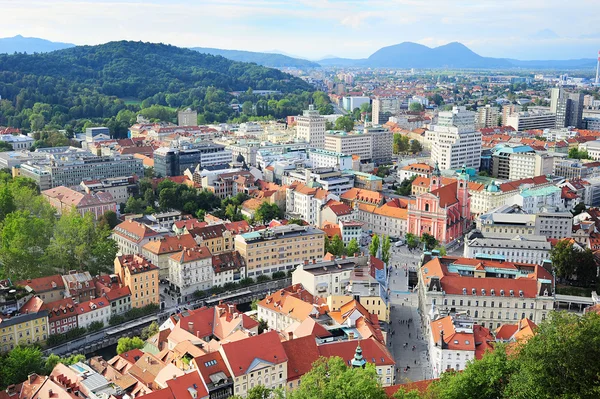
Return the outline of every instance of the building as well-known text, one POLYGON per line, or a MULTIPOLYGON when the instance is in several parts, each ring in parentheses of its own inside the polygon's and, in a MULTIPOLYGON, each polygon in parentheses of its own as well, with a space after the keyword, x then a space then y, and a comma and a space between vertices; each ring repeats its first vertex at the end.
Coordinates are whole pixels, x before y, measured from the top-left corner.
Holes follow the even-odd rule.
POLYGON ((414 176, 420 176, 428 178, 431 174, 434 168, 429 165, 421 163, 415 163, 403 167, 399 169, 398 174, 398 181, 401 182, 408 179, 412 178, 414 176))
POLYGON ((542 236, 530 235, 526 236, 516 235, 511 238, 492 236, 484 236, 478 231, 472 231, 465 239, 463 257, 468 258, 504 260, 509 262, 528 263, 541 265, 546 261, 550 260, 551 243, 546 236, 542 236))
POLYGON ((370 98, 365 96, 349 96, 347 97, 343 97, 342 102, 342 107, 347 111, 351 112, 355 109, 358 108, 360 109, 362 104, 370 104, 370 98))
POLYGON ((29 150, 33 145, 35 141, 33 138, 23 135, 2 134, 0 137, 0 141, 10 144, 15 151, 29 150))
POLYGON ((306 260, 321 259, 324 254, 324 243, 325 233, 321 230, 307 226, 285 225, 238 235, 235 238, 235 248, 244 260, 246 264, 248 277, 254 278, 263 274, 271 275, 273 272, 290 270, 306 260))
POLYGON ((515 152, 509 155, 509 173, 508 180, 518 180, 530 177, 531 176, 537 176, 552 175, 554 168, 554 162, 555 158, 552 154, 545 152, 515 152))
POLYGON ((161 147, 155 150, 153 155, 155 171, 157 175, 162 177, 175 176, 182 176, 187 169, 193 170, 197 168, 204 168, 223 165, 229 165, 232 161, 232 152, 225 149, 224 145, 217 144, 210 142, 203 142, 190 145, 180 146, 179 148, 167 147, 161 147))
POLYGON ((383 191, 383 179, 371 173, 365 173, 352 170, 347 172, 351 173, 354 177, 354 187, 362 190, 377 191, 383 191))
POLYGON ((237 170, 233 169, 225 172, 204 174, 201 178, 201 187, 214 193, 218 197, 222 199, 234 196, 238 193, 237 186, 238 188, 237 182, 240 177, 247 179, 254 179, 254 177, 250 171, 242 170, 237 170))
POLYGON ((533 188, 526 188, 521 190, 512 197, 511 203, 520 206, 526 213, 535 213, 542 212, 546 209, 560 212, 564 210, 561 195, 562 190, 555 186, 547 186, 549 187, 533 188))
POLYGON ((431 144, 431 158, 432 162, 437 163, 443 169, 457 169, 464 165, 471 168, 479 169, 481 156, 481 133, 475 130, 475 112, 467 111, 465 107, 453 107, 452 111, 445 111, 439 113, 437 124, 432 126, 428 134, 428 138, 431 144))
POLYGON ((583 179, 596 177, 600 177, 600 162, 585 162, 578 160, 571 159, 555 158, 554 164, 553 175, 562 177, 569 180, 576 179, 583 179))
POLYGON ((92 127, 90 128, 86 128, 85 135, 85 143, 91 143, 99 141, 109 140, 111 138, 109 129, 106 127, 92 127))
POLYGON ((286 202, 285 213, 287 218, 299 218, 314 226, 322 226, 321 215, 321 211, 327 202, 335 197, 326 190, 320 188, 312 181, 307 184, 302 184, 294 183, 286 189, 286 202))
POLYGON ((355 175, 350 171, 341 171, 332 167, 326 168, 298 169, 286 171, 282 177, 282 185, 291 186, 302 184, 312 188, 318 188, 326 191, 336 196, 340 195, 354 187, 355 179, 355 175))
POLYGON ((94 193, 82 193, 63 186, 59 186, 54 188, 42 191, 42 195, 56 210, 59 215, 70 212, 73 207, 83 216, 87 213, 92 213, 94 220, 97 220, 108 211, 117 212, 116 203, 114 199, 110 193, 101 191, 94 193))
POLYGON ((67 298, 43 305, 43 309, 48 311, 48 335, 63 334, 73 329, 78 328, 78 316, 76 307, 78 306, 73 300, 72 298, 67 298))
POLYGON ((498 126, 498 122, 499 114, 498 108, 494 107, 487 103, 484 107, 480 107, 477 109, 476 126, 477 129, 493 127, 498 126))
POLYGON ((45 310, 41 310, 33 313, 25 313, 10 317, 0 316, 0 347, 3 352, 7 352, 19 345, 30 345, 34 343, 42 343, 48 338, 48 312, 45 310))
POLYGON ((325 145, 325 141, 326 119, 320 115, 318 110, 314 109, 314 105, 309 105, 309 109, 304 111, 302 116, 298 116, 296 119, 296 136, 298 140, 308 143, 310 148, 324 149, 325 145))
POLYGON ((65 297, 65 287, 63 279, 60 275, 51 275, 53 276, 42 277, 20 281, 15 284, 19 286, 27 287, 38 297, 46 303, 50 303, 61 300, 65 297))
POLYGON ((111 237, 117 242, 120 254, 130 255, 142 253, 143 246, 153 239, 158 238, 163 235, 162 234, 152 229, 146 225, 132 220, 127 220, 114 227, 111 237))
POLYGON ((102 192, 110 193, 117 204, 126 203, 129 197, 136 194, 138 190, 137 181, 137 177, 130 176, 128 177, 121 177, 96 180, 92 180, 82 181, 79 186, 86 194, 92 194, 102 192))
POLYGON ((390 130, 382 126, 373 125, 373 126, 364 128, 364 134, 369 134, 372 138, 372 154, 371 161, 380 164, 386 164, 392 162, 393 152, 393 132, 390 130))
POLYGON ((197 112, 197 111, 190 109, 192 108, 187 108, 186 110, 182 110, 178 111, 178 126, 194 126, 198 125, 197 112))
POLYGON ((373 159, 373 136, 362 132, 351 132, 349 133, 341 131, 328 131, 325 135, 325 144, 324 149, 328 151, 360 156, 361 161, 368 161, 373 159))
POLYGON ((431 320, 428 327, 428 342, 431 366, 433 373, 433 378, 439 378, 442 373, 447 370, 462 371, 467 367, 468 363, 477 359, 481 359, 485 352, 493 350, 492 342, 494 342, 494 337, 488 329, 480 325, 475 324, 473 320, 462 315, 449 315, 435 320, 431 320))
POLYGON ((109 320, 111 316, 111 308, 108 299, 104 297, 93 299, 76 305, 77 321, 78 327, 83 328, 88 328, 93 323, 101 323, 103 327, 109 325, 109 320))
POLYGON ((308 158, 312 163, 312 168, 333 168, 337 170, 352 170, 352 156, 340 153, 325 150, 321 149, 313 149, 308 150, 308 158))
POLYGON ((422 314, 428 314, 433 307, 443 311, 463 314, 472 318, 477 324, 493 329, 503 324, 517 321, 526 317, 538 324, 545 319, 554 306, 554 281, 552 275, 541 266, 533 264, 517 263, 495 260, 447 257, 433 257, 426 253, 419 271, 419 306, 422 314))
POLYGON ((169 257, 169 283, 177 292, 178 301, 186 302, 191 299, 195 291, 206 291, 213 286, 213 280, 212 255, 206 246, 191 248, 186 248, 179 252, 174 254, 169 257))
POLYGON ((91 156, 87 152, 73 155, 63 156, 59 154, 47 154, 48 160, 42 161, 31 161, 21 164, 20 169, 21 176, 33 179, 40 188, 44 190, 60 186, 70 187, 79 185, 82 181, 129 176, 144 176, 143 160, 130 156, 91 156))
POLYGON ((408 214, 407 231, 419 237, 426 233, 434 236, 443 246, 453 242, 464 234, 471 221, 471 202, 468 187, 469 177, 464 167, 457 180, 447 185, 443 185, 439 168, 436 163, 436 168, 432 174, 429 192, 419 194, 414 202, 408 204, 408 214))
POLYGON ((526 111, 522 112, 518 112, 508 115, 506 119, 506 125, 512 127, 517 131, 539 130, 555 128, 556 124, 556 114, 545 111, 526 111))
POLYGON ((71 271, 67 274, 62 276, 65 288, 65 297, 72 297, 76 303, 80 303, 96 298, 96 291, 94 281, 90 273, 88 272, 83 272, 71 271))
POLYGON ((356 219, 363 223, 363 230, 367 231, 371 231, 375 234, 382 235, 387 235, 393 237, 404 237, 407 231, 408 209, 407 210, 408 203, 404 204, 399 199, 394 199, 380 206, 361 203, 357 205, 356 219))
POLYGON ((287 365, 288 359, 277 332, 271 331, 258 335, 249 337, 243 340, 225 343, 218 350, 226 361, 228 369, 234 380, 234 395, 246 396, 247 392, 255 386, 260 385, 270 389, 286 387, 287 378, 287 365))
POLYGON ((344 244, 347 245, 354 239, 358 244, 362 235, 364 223, 356 220, 340 220, 338 225, 341 233, 341 238, 344 244))
POLYGON ((228 230, 225 224, 220 223, 206 226, 200 226, 187 230, 194 238, 198 246, 204 246, 208 248, 212 254, 218 254, 231 251, 234 249, 234 234, 228 230))
POLYGON ((492 149, 491 162, 491 173, 492 177, 496 177, 502 179, 509 179, 510 173, 510 163, 511 157, 515 154, 530 153, 534 153, 534 150, 530 147, 526 145, 514 145, 500 144, 492 149))
POLYGON ((556 128, 571 127, 581 128, 583 119, 582 117, 583 113, 584 93, 568 93, 562 88, 551 88, 551 100, 550 111, 556 114, 556 128))
POLYGON ((212 285, 218 287, 223 286, 228 283, 237 283, 246 276, 246 267, 244 259, 241 256, 238 251, 231 251, 218 254, 212 256, 213 280, 212 285))
POLYGON ((175 253, 179 253, 186 248, 193 248, 198 245, 191 234, 182 234, 177 236, 170 236, 154 237, 142 247, 141 254, 149 260, 153 264, 159 267, 159 277, 161 280, 169 278, 169 257, 175 253))
POLYGON ((139 255, 122 255, 115 258, 115 272, 120 278, 123 284, 129 288, 131 292, 131 299, 132 307, 136 308, 140 308, 150 304, 160 304, 159 275, 159 270, 157 266, 151 263, 145 258, 139 255))
POLYGON ((401 108, 402 101, 395 97, 378 97, 372 100, 372 121, 374 125, 383 124, 388 122, 389 118, 399 113, 401 108))

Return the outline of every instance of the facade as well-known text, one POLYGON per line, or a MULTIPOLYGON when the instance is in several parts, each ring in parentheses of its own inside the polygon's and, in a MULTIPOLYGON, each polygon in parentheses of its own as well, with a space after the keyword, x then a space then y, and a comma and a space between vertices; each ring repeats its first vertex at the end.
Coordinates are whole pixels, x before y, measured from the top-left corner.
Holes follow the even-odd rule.
POLYGON ((465 233, 471 219, 471 202, 468 190, 468 177, 464 167, 457 181, 443 186, 440 172, 437 166, 432 175, 429 192, 418 195, 414 203, 408 203, 408 214, 407 231, 419 237, 426 233, 433 235, 439 242, 445 245, 453 242, 465 233))
POLYGON ((369 173, 360 172, 352 170, 348 172, 354 176, 354 187, 360 189, 364 190, 377 191, 382 191, 383 187, 383 179, 373 174, 369 173))
POLYGON ((364 133, 370 135, 372 138, 372 156, 371 161, 380 164, 388 163, 392 161, 393 153, 393 132, 385 127, 374 125, 373 126, 364 128, 364 133))
POLYGON ((212 257, 213 279, 212 286, 223 286, 228 283, 236 283, 246 277, 246 268, 244 259, 241 256, 238 251, 232 251, 214 255, 212 257))
POLYGON ((370 102, 370 98, 365 96, 349 96, 347 97, 343 97, 342 102, 342 107, 347 111, 352 112, 355 108, 360 108, 362 104, 369 104, 370 102))
POLYGON ((48 313, 45 309, 34 313, 28 313, 22 314, 8 318, 0 318, 0 348, 2 352, 7 352, 19 345, 30 345, 34 343, 42 343, 48 338, 48 313))
POLYGON ((312 168, 334 168, 338 170, 352 170, 352 156, 336 152, 329 151, 321 149, 310 149, 308 152, 308 157, 312 162, 312 168))
POLYGON ((115 272, 120 278, 123 284, 129 288, 131 292, 131 306, 135 308, 139 308, 153 303, 160 304, 159 289, 159 269, 145 258, 139 255, 122 255, 115 258, 115 272))
POLYGON ((186 110, 182 110, 178 111, 178 126, 194 126, 198 125, 197 116, 197 111, 192 110, 191 108, 187 108, 186 110))
POLYGON ((505 125, 513 127, 516 131, 539 130, 555 128, 556 122, 556 114, 543 111, 527 111, 523 112, 517 112, 507 116, 505 125))
POLYGON ((77 321, 78 327, 86 328, 93 323, 102 323, 103 326, 108 326, 111 315, 111 308, 109 302, 106 298, 102 297, 84 302, 76 305, 77 321))
POLYGON ((232 161, 232 152, 225 149, 225 146, 208 142, 203 142, 178 148, 166 147, 161 147, 155 150, 153 155, 155 172, 159 176, 163 177, 183 175, 187 169, 193 170, 198 167, 203 168, 221 165, 229 165, 232 161))
POLYGON ((28 150, 32 147, 35 141, 33 138, 23 135, 1 134, 0 137, 0 141, 10 144, 15 151, 28 150))
POLYGON ((398 181, 401 182, 414 176, 420 176, 428 178, 431 174, 434 168, 429 165, 421 163, 417 163, 415 164, 411 164, 403 167, 399 169, 398 174, 398 181))
POLYGON ((395 115, 400 112, 402 101, 395 97, 378 97, 372 100, 372 120, 373 124, 384 124, 388 121, 390 117, 395 115))
POLYGON ((157 237, 152 239, 142 247, 141 254, 149 260, 153 264, 159 267, 159 276, 160 280, 169 278, 169 258, 172 254, 180 252, 185 249, 196 247, 197 243, 196 242, 191 234, 183 234, 176 236, 167 236, 157 237))
POLYGON ((65 297, 65 287, 63 279, 60 275, 54 275, 50 276, 25 280, 17 282, 16 285, 20 286, 29 287, 37 297, 44 301, 46 304, 61 300, 65 297))
POLYGON ((361 161, 365 161, 372 160, 373 156, 373 136, 365 133, 353 132, 348 133, 339 131, 328 131, 325 135, 325 144, 324 149, 328 151, 360 156, 361 161))
POLYGON ((491 176, 501 179, 509 179, 510 173, 511 158, 516 154, 529 153, 534 153, 534 151, 531 147, 524 145, 512 146, 501 144, 492 149, 491 162, 491 176))
POLYGON ((286 189, 286 215, 290 218, 300 218, 312 225, 317 226, 321 226, 321 211, 324 206, 332 196, 329 192, 323 189, 311 187, 312 185, 301 184, 295 183, 286 189))
POLYGON ((454 107, 452 111, 445 111, 439 113, 437 124, 432 126, 432 130, 427 133, 431 144, 431 162, 438 163, 442 169, 457 169, 464 165, 471 168, 479 169, 481 156, 481 133, 475 130, 475 112, 467 111, 465 107, 454 107))
POLYGON ((65 288, 65 297, 72 297, 76 303, 81 303, 95 298, 96 294, 95 285, 92 277, 89 272, 83 272, 71 271, 70 273, 62 276, 65 288))
POLYGON ((547 186, 549 187, 537 188, 526 188, 515 194, 512 199, 512 203, 521 207, 526 213, 536 213, 541 212, 545 209, 558 212, 563 211, 563 205, 561 197, 561 189, 555 186, 547 186))
POLYGON ((442 257, 432 257, 426 254, 419 272, 419 306, 422 314, 428 314, 433 307, 444 311, 464 314, 470 317, 478 324, 491 329, 497 328, 502 324, 515 322, 526 317, 538 324, 546 318, 554 305, 554 281, 552 275, 539 265, 466 258, 442 257))
POLYGON ((341 234, 341 238, 346 246, 354 238, 358 244, 361 238, 362 232, 363 223, 355 220, 350 220, 346 221, 342 220, 339 223, 339 227, 341 234))
POLYGON ((212 287, 213 283, 213 279, 212 256, 207 247, 200 247, 185 249, 178 253, 171 255, 169 259, 169 281, 171 286, 175 288, 179 295, 181 300, 185 302, 192 298, 195 291, 205 291, 212 287))
POLYGON ((542 265, 546 261, 550 259, 551 244, 545 236, 539 236, 531 235, 526 237, 518 235, 511 238, 504 238, 492 236, 482 236, 480 232, 474 231, 465 239, 463 257, 468 258, 501 259, 510 262, 526 263, 542 265))
POLYGON ((509 162, 509 180, 517 180, 527 178, 531 176, 538 176, 551 175, 553 172, 555 157, 548 153, 544 152, 520 152, 510 154, 509 162))
POLYGON ((553 175, 560 176, 570 180, 573 179, 582 179, 596 177, 600 177, 600 162, 583 162, 579 160, 556 158, 554 164, 553 175))
POLYGON ((106 212, 111 211, 117 213, 116 202, 110 193, 100 191, 100 192, 89 194, 79 192, 63 186, 59 186, 54 188, 42 191, 42 195, 56 210, 59 215, 70 212, 73 207, 83 216, 87 213, 91 213, 96 221, 106 212))
POLYGON ((483 107, 479 107, 477 111, 476 124, 477 129, 493 127, 498 126, 498 122, 499 112, 497 108, 488 104, 483 107))
POLYGON ((117 204, 126 203, 129 197, 138 191, 137 178, 132 176, 127 177, 123 177, 95 180, 82 181, 79 186, 86 194, 92 194, 102 192, 110 193, 117 204))
POLYGON ((324 243, 325 233, 321 230, 306 226, 285 225, 238 235, 235 238, 235 248, 244 260, 246 264, 248 277, 256 277, 263 274, 269 275, 276 271, 287 271, 306 260, 321 259, 324 254, 324 243))
POLYGON ((73 329, 78 327, 78 316, 76 307, 78 306, 73 300, 72 298, 66 298, 61 300, 53 302, 50 304, 44 304, 43 308, 48 311, 48 335, 63 334, 73 329))
POLYGON ((309 105, 309 109, 304 111, 302 116, 298 116, 296 119, 296 138, 309 144, 310 148, 324 149, 325 145, 325 141, 326 119, 319 115, 319 111, 314 109, 314 105, 309 105))
POLYGON ((130 220, 126 220, 113 228, 112 238, 116 241, 119 248, 119 253, 129 255, 142 253, 143 246, 153 239, 161 236, 161 234, 145 225, 145 224, 130 220))
POLYGON ((326 191, 331 194, 338 196, 354 187, 355 175, 349 171, 341 171, 331 167, 329 168, 298 169, 285 172, 282 178, 282 185, 294 186, 297 182, 311 188, 318 188, 326 191))
POLYGON ((363 223, 363 230, 372 232, 379 235, 388 235, 392 237, 404 237, 407 231, 408 210, 406 206, 402 208, 402 204, 397 200, 392 200, 380 206, 365 204, 357 204, 356 219, 363 223))
POLYGON ((551 88, 551 100, 550 111, 556 114, 556 128, 570 127, 581 128, 583 120, 582 116, 584 103, 584 93, 568 93, 562 88, 551 88))
POLYGON ((228 252, 234 249, 234 234, 226 228, 226 224, 212 224, 214 225, 201 226, 190 229, 188 231, 194 238, 198 246, 204 246, 208 248, 212 254, 219 254, 224 252, 228 252))

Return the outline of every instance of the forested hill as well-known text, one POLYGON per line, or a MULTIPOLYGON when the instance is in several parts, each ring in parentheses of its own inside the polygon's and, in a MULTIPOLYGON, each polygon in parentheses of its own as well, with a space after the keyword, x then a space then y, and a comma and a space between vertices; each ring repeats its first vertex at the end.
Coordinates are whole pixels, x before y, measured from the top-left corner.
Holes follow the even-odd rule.
MULTIPOLYGON (((278 70, 252 64, 232 61, 225 58, 168 45, 125 41, 119 41, 96 46, 80 46, 43 54, 24 54, 0 55, 0 95, 12 104, 0 103, 0 124, 22 125, 25 129, 29 127, 20 114, 23 109, 32 109, 35 103, 49 104, 52 109, 45 119, 61 116, 53 122, 57 125, 79 118, 110 118, 125 106, 124 99, 134 103, 138 102, 144 107, 156 104, 172 107, 195 106, 201 114, 208 103, 230 101, 223 92, 253 90, 277 90, 286 93, 314 90, 306 82, 278 70), (212 93, 218 90, 217 97, 206 98, 208 92, 212 93), (18 116, 17 120, 8 118, 18 116)), ((220 110, 210 110, 217 115, 220 110)))

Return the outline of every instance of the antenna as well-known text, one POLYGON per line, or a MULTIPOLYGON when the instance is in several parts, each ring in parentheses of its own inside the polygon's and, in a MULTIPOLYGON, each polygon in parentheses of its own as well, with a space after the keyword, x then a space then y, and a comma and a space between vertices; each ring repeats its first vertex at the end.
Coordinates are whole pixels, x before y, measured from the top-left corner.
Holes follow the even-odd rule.
POLYGON ((596 85, 600 84, 600 50, 598 51, 597 64, 596 76, 595 83, 596 85))

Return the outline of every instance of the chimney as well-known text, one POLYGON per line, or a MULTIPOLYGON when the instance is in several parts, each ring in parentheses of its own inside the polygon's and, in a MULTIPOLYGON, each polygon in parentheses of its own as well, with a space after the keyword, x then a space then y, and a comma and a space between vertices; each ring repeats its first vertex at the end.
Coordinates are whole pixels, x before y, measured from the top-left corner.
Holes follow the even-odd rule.
POLYGON ((289 331, 288 334, 288 339, 290 342, 293 338, 293 332, 289 331))
POLYGON ((189 331, 193 331, 194 329, 194 323, 192 322, 188 322, 188 329, 189 331))
POLYGON ((231 304, 228 304, 228 312, 232 314, 233 312, 233 307, 235 307, 231 304))
POLYGON ((308 265, 309 264, 309 260, 307 259, 304 260, 304 265, 308 265))
POLYGON ((52 397, 53 393, 53 390, 52 389, 48 389, 48 396, 51 397, 52 397))

